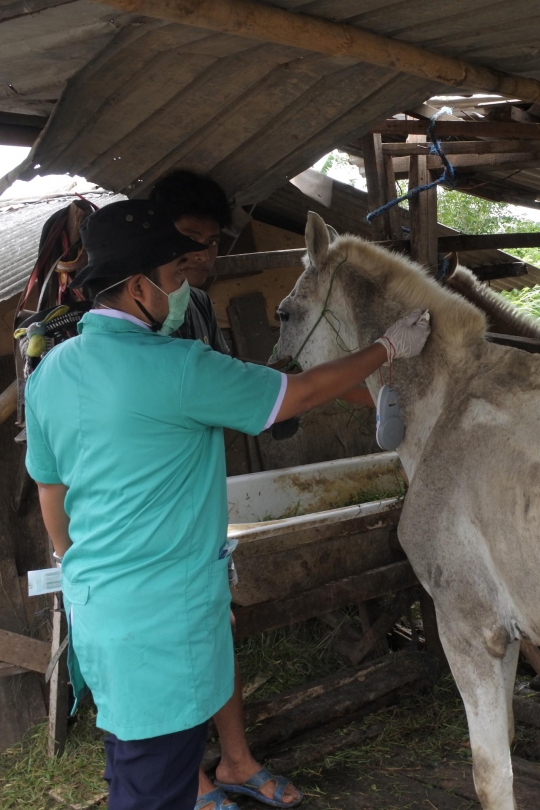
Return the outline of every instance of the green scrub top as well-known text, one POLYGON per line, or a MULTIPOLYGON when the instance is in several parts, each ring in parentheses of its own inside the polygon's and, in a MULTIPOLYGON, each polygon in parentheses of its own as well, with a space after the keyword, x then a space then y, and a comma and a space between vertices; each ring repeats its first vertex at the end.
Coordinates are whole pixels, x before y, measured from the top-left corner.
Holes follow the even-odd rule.
POLYGON ((196 341, 160 336, 130 321, 88 313, 79 324, 80 335, 51 350, 30 377, 26 386, 27 466, 30 476, 40 483, 62 483, 68 487, 65 503, 72 543, 63 560, 63 594, 70 621, 70 674, 78 697, 89 687, 98 709, 97 725, 125 740, 142 739, 176 732, 206 721, 227 702, 233 691, 234 667, 229 611, 228 560, 221 556, 226 543, 228 516, 223 426, 255 435, 263 429, 279 397, 283 376, 274 370, 234 360, 196 341))

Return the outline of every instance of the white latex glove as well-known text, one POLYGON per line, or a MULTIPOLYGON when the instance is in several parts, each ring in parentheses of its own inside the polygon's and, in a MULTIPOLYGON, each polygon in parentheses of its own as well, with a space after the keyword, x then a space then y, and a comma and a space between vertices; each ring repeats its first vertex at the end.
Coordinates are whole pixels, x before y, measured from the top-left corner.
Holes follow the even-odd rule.
POLYGON ((431 331, 429 310, 416 309, 407 316, 399 320, 389 327, 385 334, 375 342, 383 344, 387 350, 389 363, 398 358, 408 358, 416 356, 421 352, 431 331))

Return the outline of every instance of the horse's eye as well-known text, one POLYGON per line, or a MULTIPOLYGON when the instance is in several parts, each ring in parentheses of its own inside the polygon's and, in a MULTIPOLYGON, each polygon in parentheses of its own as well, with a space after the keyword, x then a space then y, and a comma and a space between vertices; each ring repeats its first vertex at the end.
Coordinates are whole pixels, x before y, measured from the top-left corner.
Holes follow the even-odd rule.
POLYGON ((278 309, 276 314, 278 318, 281 322, 285 322, 289 320, 289 313, 283 310, 278 309))

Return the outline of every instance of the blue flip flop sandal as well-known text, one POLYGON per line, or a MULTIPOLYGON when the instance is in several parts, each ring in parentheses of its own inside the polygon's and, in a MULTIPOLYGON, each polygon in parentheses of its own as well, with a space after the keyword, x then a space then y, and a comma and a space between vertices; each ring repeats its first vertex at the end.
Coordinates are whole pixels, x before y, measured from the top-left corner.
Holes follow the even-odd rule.
POLYGON ((198 797, 194 810, 200 810, 207 804, 214 803, 214 807, 213 810, 239 810, 238 805, 234 802, 224 805, 223 802, 230 800, 222 788, 217 788, 209 792, 198 797))
POLYGON ((263 768, 256 773, 242 784, 231 784, 223 783, 217 780, 213 783, 227 793, 237 793, 247 795, 262 803, 273 807, 284 808, 293 808, 297 806, 302 802, 304 798, 303 794, 298 791, 300 795, 299 798, 291 802, 283 802, 283 795, 286 787, 292 783, 284 777, 273 775, 267 768, 263 768), (274 781, 276 785, 273 798, 266 797, 259 791, 268 781, 274 781))

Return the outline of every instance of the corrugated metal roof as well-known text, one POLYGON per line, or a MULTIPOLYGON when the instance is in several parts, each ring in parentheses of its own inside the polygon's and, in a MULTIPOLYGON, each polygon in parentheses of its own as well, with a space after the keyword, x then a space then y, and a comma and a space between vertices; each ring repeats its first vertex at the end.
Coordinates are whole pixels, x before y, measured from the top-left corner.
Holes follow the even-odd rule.
MULTIPOLYGON (((210 172, 239 204, 249 204, 264 199, 339 143, 369 131, 381 119, 412 106, 444 88, 432 82, 344 58, 338 58, 175 24, 163 24, 143 18, 120 31, 70 82, 28 166, 40 162, 42 172, 76 173, 115 191, 142 196, 162 173, 182 165, 210 172)), ((540 8, 526 0, 494 3, 490 0, 449 0, 444 4, 414 0, 310 0, 280 0, 274 4, 294 11, 348 22, 374 32, 501 69, 540 77, 540 8)), ((103 8, 95 5, 96 21, 103 21, 103 8)), ((54 10, 60 17, 70 7, 61 5, 54 10)))
POLYGON ((130 30, 134 17, 119 13, 114 7, 98 6, 88 0, 52 0, 48 3, 38 0, 5 0, 0 5, 0 111, 20 114, 31 114, 46 117, 51 113, 67 82, 76 72, 88 64, 126 25, 130 30))
MULTIPOLYGON (((77 198, 71 195, 30 202, 6 201, 0 204, 0 302, 22 292, 35 264, 42 228, 47 219, 56 211, 67 206, 77 198)), ((100 207, 124 198, 124 195, 105 194, 87 194, 87 198, 100 207)))
MULTIPOLYGON (((65 87, 47 127, 25 165, 24 180, 33 176, 39 163, 39 173, 79 174, 103 187, 132 196, 144 196, 158 176, 178 166, 209 172, 240 206, 262 201, 334 147, 355 139, 395 113, 411 109, 435 93, 449 92, 442 85, 371 65, 302 50, 116 12, 87 0, 52 0, 47 8, 42 0, 14 0, 0 16, 0 111, 46 114, 65 87)), ((445 4, 415 0, 267 0, 270 5, 348 23, 382 35, 514 73, 540 78, 540 6, 527 0, 508 2, 488 0, 447 0, 445 4)), ((491 171, 490 183, 528 183, 531 188, 540 188, 535 170, 524 170, 510 179, 491 171)), ((0 189, 16 177, 13 172, 0 189)))

